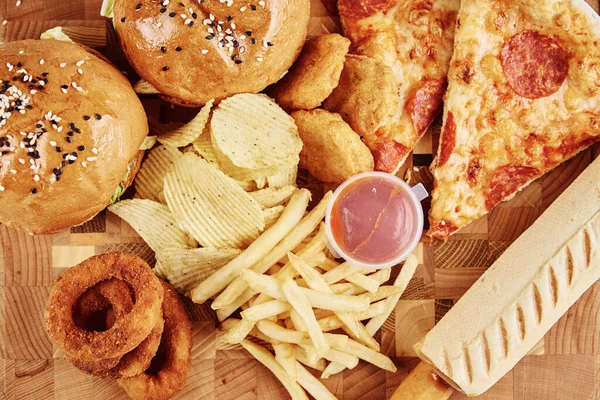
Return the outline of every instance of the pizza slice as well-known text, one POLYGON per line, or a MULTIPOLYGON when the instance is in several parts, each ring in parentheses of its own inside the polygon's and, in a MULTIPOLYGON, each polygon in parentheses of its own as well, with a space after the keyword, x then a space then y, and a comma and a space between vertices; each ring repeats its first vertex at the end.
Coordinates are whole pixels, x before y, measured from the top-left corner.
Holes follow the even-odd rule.
POLYGON ((345 35, 351 40, 350 54, 371 58, 364 61, 367 65, 357 65, 357 59, 350 56, 340 79, 349 85, 340 85, 324 103, 324 108, 339 113, 363 139, 373 152, 377 170, 395 173, 441 109, 443 96, 447 85, 446 79, 449 62, 451 57, 456 17, 461 0, 338 0, 338 8, 345 35), (371 96, 364 96, 365 83, 372 75, 373 69, 381 71, 383 79, 391 71, 393 87, 381 87, 388 84, 385 78, 370 86, 371 96), (352 114, 358 111, 370 115, 367 123, 359 123, 365 119, 352 114), (389 91, 394 93, 394 97, 384 96, 374 101, 372 97, 389 91))
POLYGON ((432 238, 446 239, 454 232, 487 213, 500 202, 511 198, 528 184, 600 139, 600 18, 584 0, 463 0, 459 14, 453 56, 449 71, 449 85, 445 100, 444 121, 434 173, 434 187, 430 217, 432 238))

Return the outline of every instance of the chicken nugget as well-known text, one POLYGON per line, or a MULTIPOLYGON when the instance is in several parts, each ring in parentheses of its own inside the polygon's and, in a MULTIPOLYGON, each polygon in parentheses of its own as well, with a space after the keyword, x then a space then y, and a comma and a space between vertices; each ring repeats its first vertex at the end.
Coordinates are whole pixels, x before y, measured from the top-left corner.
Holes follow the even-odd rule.
POLYGON ((337 85, 343 68, 345 57, 349 49, 350 41, 339 34, 326 34, 308 40, 305 44, 300 55, 289 71, 271 90, 271 94, 282 107, 289 111, 303 109, 313 109, 319 106, 332 92, 337 85))
POLYGON ((399 104, 398 89, 393 74, 392 69, 381 62, 366 56, 347 55, 339 83, 332 93, 323 103, 323 108, 331 112, 338 112, 356 133, 366 138, 366 143, 374 143, 377 130, 392 122, 393 117, 398 110, 399 104))
POLYGON ((358 134, 343 120, 339 114, 333 113, 320 109, 308 111, 296 111, 291 114, 298 126, 300 138, 303 142, 303 148, 300 154, 300 166, 307 169, 317 179, 324 182, 339 183, 356 174, 374 169, 374 159, 369 149, 361 140, 358 134))

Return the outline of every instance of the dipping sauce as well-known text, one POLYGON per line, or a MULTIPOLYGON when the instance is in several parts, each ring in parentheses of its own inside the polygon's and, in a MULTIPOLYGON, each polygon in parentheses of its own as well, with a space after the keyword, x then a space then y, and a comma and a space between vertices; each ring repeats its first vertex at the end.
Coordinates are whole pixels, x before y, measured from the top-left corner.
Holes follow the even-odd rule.
POLYGON ((410 191, 410 187, 401 181, 401 185, 393 179, 379 175, 363 177, 350 182, 347 186, 343 187, 333 202, 329 216, 329 222, 333 240, 341 252, 346 253, 339 255, 350 261, 354 260, 369 265, 383 264, 399 258, 405 253, 412 251, 421 234, 422 224, 422 210, 418 201, 410 191))

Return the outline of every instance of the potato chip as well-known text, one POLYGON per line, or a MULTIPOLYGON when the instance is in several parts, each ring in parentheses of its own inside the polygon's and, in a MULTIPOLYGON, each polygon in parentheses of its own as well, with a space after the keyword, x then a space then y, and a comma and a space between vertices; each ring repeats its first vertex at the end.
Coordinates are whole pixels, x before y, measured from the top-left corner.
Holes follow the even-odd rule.
MULTIPOLYGON (((201 136, 207 123, 209 118, 213 100, 209 100, 201 109, 195 117, 187 123, 182 125, 175 129, 170 129, 166 132, 158 134, 158 142, 176 147, 183 147, 189 145, 201 136)), ((154 127, 150 124, 150 130, 152 131, 154 127)))
POLYGON ((140 199, 133 199, 118 202, 109 206, 107 209, 117 215, 128 223, 144 240, 152 250, 158 253, 163 249, 170 246, 191 247, 197 247, 196 241, 180 228, 174 216, 168 208, 164 205, 150 200, 140 199))
POLYGON ((162 279, 166 279, 165 271, 164 270, 162 267, 162 266, 158 260, 155 265, 152 269, 155 274, 156 275, 160 278, 162 279))
POLYGON ((235 257, 240 253, 240 249, 229 249, 199 248, 191 249, 171 246, 163 249, 156 254, 157 260, 165 277, 175 288, 181 294, 188 295, 190 290, 235 257))
POLYGON ((194 154, 189 153, 184 155, 175 163, 173 171, 166 174, 164 192, 167 203, 181 226, 187 231, 204 247, 229 248, 245 248, 257 238, 265 226, 263 213, 258 203, 233 180, 215 167, 194 154))
MULTIPOLYGON (((220 164, 223 158, 229 159, 230 165, 223 165, 224 170, 229 173, 231 169, 236 169, 248 172, 271 170, 272 172, 256 176, 252 179, 278 174, 280 168, 298 165, 302 143, 299 137, 297 128, 292 118, 272 100, 268 96, 257 94, 238 94, 222 101, 213 113, 211 121, 211 131, 213 147, 217 150, 220 164)), ((239 179, 235 173, 233 176, 239 179)))
POLYGON ((211 142, 210 130, 207 125, 202 134, 197 139, 192 142, 194 148, 199 154, 203 158, 210 163, 217 163, 217 156, 211 142))
POLYGON ((258 203, 263 209, 265 209, 285 204, 290 198, 296 189, 294 186, 289 185, 277 189, 275 188, 268 188, 249 193, 258 203))
POLYGON ((278 174, 267 177, 267 180, 269 187, 276 188, 283 187, 288 185, 292 185, 296 186, 297 174, 298 168, 296 165, 291 167, 282 169, 278 174))
POLYGON ((139 150, 141 151, 144 150, 149 150, 153 148, 157 141, 157 136, 147 136, 144 140, 140 146, 139 150))
POLYGON ((144 161, 134 181, 134 186, 136 190, 136 197, 164 202, 163 189, 163 183, 165 174, 172 170, 174 163, 184 155, 176 148, 169 146, 162 145, 151 150, 144 161))
POLYGON ((265 219, 265 229, 267 229, 271 227, 279 218, 283 212, 285 208, 285 206, 281 205, 279 205, 263 210, 263 214, 265 219))
POLYGON ((134 91, 138 94, 147 95, 149 95, 160 94, 160 93, 153 85, 146 81, 142 79, 138 80, 133 86, 134 91))
POLYGON ((266 187, 268 183, 267 181, 267 177, 262 177, 258 179, 254 179, 255 182, 258 189, 262 189, 266 187))
MULTIPOLYGON (((215 147, 215 140, 211 137, 211 142, 213 145, 213 150, 217 158, 218 163, 222 170, 228 175, 240 181, 253 181, 257 180, 261 183, 263 183, 259 181, 267 176, 277 174, 280 170, 280 168, 274 167, 262 169, 256 169, 256 170, 240 168, 234 165, 232 161, 223 153, 219 149, 215 147)), ((257 182, 253 183, 258 187, 257 182)))

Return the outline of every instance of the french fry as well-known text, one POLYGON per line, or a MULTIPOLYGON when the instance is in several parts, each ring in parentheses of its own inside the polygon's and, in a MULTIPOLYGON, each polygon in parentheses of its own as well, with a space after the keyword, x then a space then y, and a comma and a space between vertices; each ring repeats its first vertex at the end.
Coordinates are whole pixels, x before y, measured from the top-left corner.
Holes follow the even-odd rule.
POLYGON ((380 315, 374 317, 367 323, 366 328, 372 337, 381 327, 394 309, 398 301, 408 285, 414 274, 418 265, 417 259, 412 253, 406 260, 399 274, 394 283, 394 287, 398 287, 401 291, 389 297, 383 302, 385 309, 380 315))
POLYGON ((310 394, 317 400, 336 400, 337 398, 316 378, 309 372, 299 363, 297 361, 297 371, 298 383, 310 394))
POLYGON ((286 207, 282 205, 278 205, 273 207, 269 208, 263 210, 263 214, 265 222, 265 229, 268 229, 275 224, 282 214, 286 207))
MULTIPOLYGON (((261 346, 255 344, 247 340, 245 340, 240 343, 249 353, 271 371, 284 386, 291 396, 293 400, 300 399, 304 399, 308 400, 308 397, 300 385, 293 380, 270 352, 261 346)), ((301 365, 300 368, 304 368, 301 365)))
MULTIPOLYGON (((265 335, 261 332, 254 328, 250 331, 248 335, 260 339, 266 343, 274 344, 278 343, 271 338, 265 335)), ((234 327, 242 320, 231 318, 221 321, 221 328, 226 331, 236 328, 234 327)))
MULTIPOLYGON (((250 267, 268 254, 288 233, 294 229, 302 217, 310 199, 310 191, 302 189, 296 192, 292 197, 280 219, 269 229, 260 236, 245 250, 237 257, 227 264, 219 271, 201 283, 191 291, 191 296, 193 301, 201 304, 224 289, 230 283, 237 277, 239 273, 245 269, 250 267)), ((223 306, 232 302, 230 301, 223 305, 223 306)))
POLYGON ((292 344, 287 343, 279 343, 273 345, 273 349, 275 353, 275 358, 277 361, 284 369, 292 379, 297 380, 297 375, 296 360, 294 356, 295 351, 292 344))
POLYGON ((397 369, 391 359, 386 356, 371 349, 351 339, 349 339, 347 344, 348 345, 342 348, 337 349, 351 354, 380 368, 392 372, 396 372, 397 369))
MULTIPOLYGON (((384 300, 372 304, 367 310, 360 312, 351 314, 359 321, 360 321, 376 317, 380 315, 385 312, 385 307, 386 305, 384 300)), ((318 319, 319 325, 324 332, 328 332, 334 330, 342 328, 344 325, 340 319, 335 315, 331 315, 318 319)))
MULTIPOLYGON (((329 286, 325 281, 323 276, 313 269, 308 266, 304 261, 296 256, 292 253, 288 253, 288 257, 293 267, 304 277, 308 284, 312 289, 320 291, 324 293, 333 294, 329 286)), ((362 343, 379 352, 379 345, 366 330, 362 324, 351 314, 340 312, 336 312, 336 314, 339 319, 343 324, 350 336, 362 343)))
POLYGON ((245 303, 249 301, 255 294, 250 288, 248 288, 237 298, 236 298, 234 302, 222 308, 216 310, 217 317, 219 321, 223 321, 235 312, 239 308, 245 303))
POLYGON ((270 275, 274 275, 279 272, 282 268, 283 267, 277 264, 273 264, 275 265, 271 266, 267 272, 270 275))
POLYGON ((301 363, 312 368, 322 372, 326 369, 326 363, 324 359, 319 359, 313 363, 309 361, 309 358, 306 352, 302 347, 293 345, 295 353, 294 354, 295 359, 301 363))
POLYGON ((356 285, 363 288, 369 292, 374 293, 377 291, 380 284, 376 279, 363 275, 360 273, 355 273, 350 275, 345 278, 347 281, 356 285))
MULTIPOLYGON (((330 199, 332 194, 328 192, 317 206, 306 215, 281 242, 276 245, 273 249, 251 268, 252 271, 263 274, 283 256, 285 255, 295 247, 319 225, 325 214, 330 199)), ((233 302, 248 286, 242 279, 235 279, 215 300, 212 305, 213 309, 217 309, 233 302)), ((310 248, 315 250, 315 254, 326 246, 326 233, 322 224, 317 238, 311 241, 312 245, 310 248)), ((307 250, 305 254, 310 254, 310 258, 314 255, 307 250)))
POLYGON ((349 292, 351 291, 354 292, 356 289, 356 285, 355 285, 351 283, 335 283, 337 284, 330 285, 330 287, 333 293, 338 294, 353 294, 349 292))
MULTIPOLYGON (((306 325, 296 310, 292 309, 290 312, 290 317, 291 325, 297 330, 305 332, 308 330, 306 325)), ((286 321, 286 327, 287 325, 287 319, 286 321)))
POLYGON ((291 310, 292 308, 290 304, 286 302, 279 300, 273 300, 260 304, 254 305, 241 313, 242 317, 247 320, 252 321, 259 321, 266 318, 277 315, 284 312, 291 310))
POLYGON ((325 270, 325 271, 329 271, 339 266, 341 264, 340 263, 328 257, 327 256, 325 262, 322 263, 321 268, 325 270))
MULTIPOLYGON (((282 342, 298 344, 302 344, 311 343, 305 339, 309 339, 307 333, 282 327, 276 323, 266 320, 261 320, 256 323, 256 327, 264 334, 272 338, 277 341, 282 342)), ((324 343, 325 341, 324 337, 323 339, 324 343)))
MULTIPOLYGON (((322 293, 306 288, 299 288, 302 293, 306 296, 309 302, 312 307, 336 311, 341 311, 356 312, 368 309, 370 301, 368 297, 360 296, 350 296, 322 293)), ((246 280, 254 291, 259 292, 276 299, 286 299, 277 278, 265 275, 261 275, 249 270, 242 270, 241 277, 246 280)))
POLYGON ((300 346, 305 352, 307 356, 309 362, 315 364, 321 359, 317 354, 317 351, 315 347, 311 344, 300 344, 297 346, 300 346))
POLYGON ((348 369, 353 369, 358 365, 359 359, 358 357, 348 353, 332 348, 328 354, 324 358, 328 360, 339 364, 344 366, 348 369))
POLYGON ((402 292, 403 291, 401 288, 394 286, 387 285, 385 286, 380 286, 378 290, 374 293, 366 292, 368 293, 361 294, 355 297, 362 298, 367 298, 370 303, 378 301, 384 299, 402 292))
POLYGON ((284 294, 288 301, 297 312, 306 325, 311 339, 317 351, 319 358, 321 358, 329 352, 330 347, 322 332, 319 328, 319 326, 312 310, 311 304, 303 292, 291 278, 286 278, 283 282, 281 287, 284 294))
POLYGON ((321 379, 325 379, 329 378, 329 377, 339 373, 346 369, 346 367, 340 364, 333 362, 328 365, 327 366, 323 372, 322 371, 321 379))
POLYGON ((323 279, 329 284, 333 284, 340 281, 344 279, 348 276, 357 273, 363 272, 363 268, 348 262, 345 262, 330 270, 323 275, 323 279))
POLYGON ((291 197, 295 190, 297 190, 295 186, 291 185, 287 185, 280 188, 267 188, 252 192, 250 194, 258 203, 263 209, 265 209, 285 204, 291 197))
POLYGON ((227 333, 223 338, 223 341, 227 343, 234 344, 241 343, 254 327, 256 323, 242 319, 231 329, 227 333))

